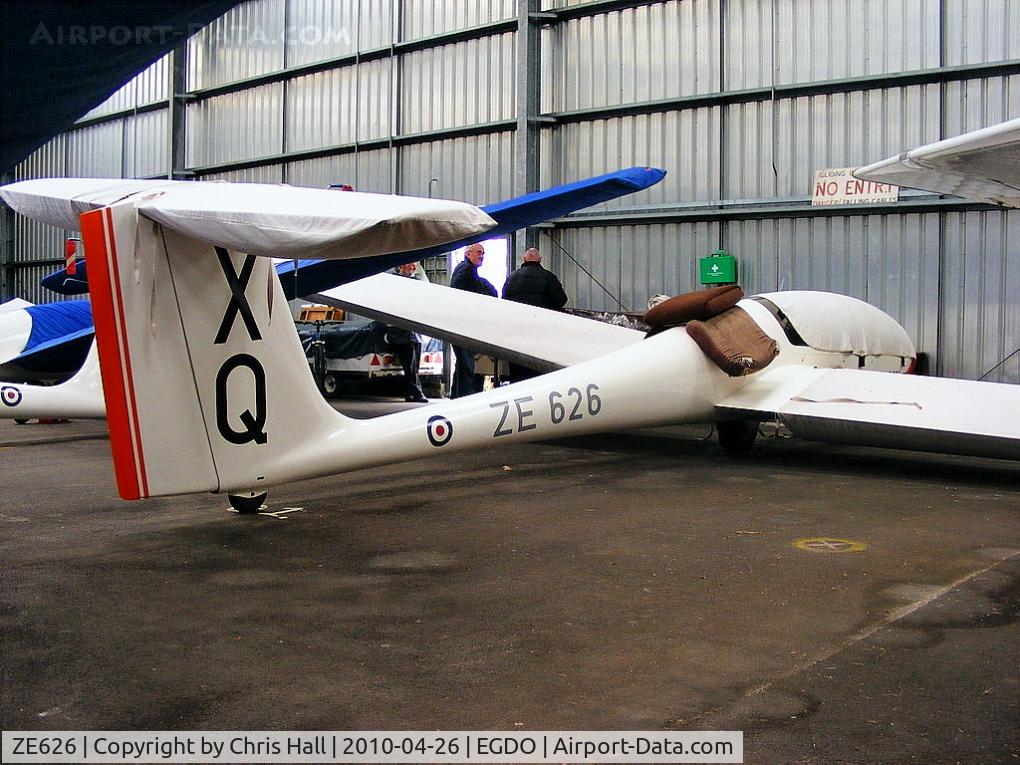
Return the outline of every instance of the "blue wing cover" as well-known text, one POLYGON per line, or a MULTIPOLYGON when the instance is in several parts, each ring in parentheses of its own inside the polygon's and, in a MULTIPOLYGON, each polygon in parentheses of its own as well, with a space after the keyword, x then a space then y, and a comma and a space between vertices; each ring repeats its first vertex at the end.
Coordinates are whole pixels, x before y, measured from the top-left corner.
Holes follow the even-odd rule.
POLYGON ((30 335, 23 352, 29 351, 45 343, 86 328, 92 329, 93 323, 91 307, 89 301, 79 300, 31 306, 24 309, 32 318, 32 327, 30 335))
POLYGON ((26 346, 19 355, 0 365, 0 379, 23 381, 51 381, 72 376, 83 363, 92 342, 94 332, 90 302, 86 301, 72 301, 27 307, 25 310, 32 316, 32 329, 26 346))

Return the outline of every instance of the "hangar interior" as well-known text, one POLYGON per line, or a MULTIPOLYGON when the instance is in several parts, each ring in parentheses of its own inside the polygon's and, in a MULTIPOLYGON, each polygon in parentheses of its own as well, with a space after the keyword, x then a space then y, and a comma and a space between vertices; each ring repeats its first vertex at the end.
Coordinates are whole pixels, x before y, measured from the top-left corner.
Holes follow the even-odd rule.
MULTIPOLYGON (((1020 213, 904 189, 898 202, 849 207, 811 207, 811 183, 818 169, 863 165, 919 145, 1020 116, 1020 6, 1013 0, 974 3, 966 0, 591 0, 345 0, 257 0, 240 4, 147 68, 20 164, 7 180, 52 176, 226 179, 319 187, 347 182, 359 190, 443 197, 482 204, 637 164, 665 168, 669 175, 655 187, 529 230, 514 246, 537 243, 577 309, 641 310, 652 293, 677 293, 698 288, 698 258, 720 247, 736 256, 745 292, 811 288, 851 294, 885 310, 906 327, 934 374, 1020 384, 1020 213)), ((37 282, 61 264, 63 232, 16 216, 4 208, 0 297, 54 300, 37 282)))
MULTIPOLYGON (((682 426, 527 442, 484 429, 485 447, 431 451, 423 458, 274 484, 265 512, 233 514, 224 492, 119 499, 107 420, 12 424, 0 436, 0 635, 0 729, 55 731, 740 731, 746 762, 1016 762, 1020 747, 1016 659, 1020 636, 1020 491, 1015 386, 977 386, 1010 390, 1012 406, 980 393, 967 398, 1008 430, 1013 461, 790 439, 766 422, 754 451, 724 455, 707 426, 682 426)), ((642 309, 648 296, 698 288, 698 259, 719 247, 735 255, 746 293, 803 287, 848 293, 883 308, 904 325, 938 374, 1020 383, 1020 211, 905 190, 897 202, 841 207, 811 206, 815 171, 863 165, 918 145, 1020 116, 1020 0, 259 0, 241 3, 143 71, 20 164, 4 181, 54 176, 228 179, 438 196, 482 204, 638 164, 669 170, 663 183, 518 234, 512 252, 536 242, 578 309, 642 309)), ((63 264, 63 232, 3 211, 0 215, 0 296, 50 302, 38 279, 63 264)), ((663 408, 702 385, 669 362, 669 332, 637 343, 643 363, 615 363, 621 408, 663 408), (669 397, 654 394, 653 376, 670 383, 669 397)), ((434 407, 351 396, 341 414, 365 421, 406 414, 429 451, 435 422, 470 433, 451 401, 434 407)), ((158 386, 137 385, 163 424, 186 418, 167 395, 184 365, 139 365, 158 386)), ((199 452, 167 428, 151 428, 149 462, 183 472, 199 452)), ((306 421, 281 405, 271 444, 286 432, 325 453, 323 431, 303 426, 328 405, 319 400, 306 421)), ((130 329, 155 335, 154 298, 130 329)), ((240 302, 215 301, 241 332, 240 302)), ((298 403, 296 390, 273 379, 268 390, 298 403)), ((365 452, 352 437, 332 438, 360 460, 365 452)), ((586 414, 603 411, 587 387, 586 414)), ((442 280, 442 258, 426 265, 442 280)))

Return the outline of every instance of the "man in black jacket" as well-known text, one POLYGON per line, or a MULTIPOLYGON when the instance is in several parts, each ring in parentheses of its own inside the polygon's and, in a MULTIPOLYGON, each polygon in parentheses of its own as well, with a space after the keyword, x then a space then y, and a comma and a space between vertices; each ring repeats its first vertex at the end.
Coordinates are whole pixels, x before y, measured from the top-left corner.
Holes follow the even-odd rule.
MULTIPOLYGON (((403 373, 405 393, 405 402, 428 403, 421 386, 419 374, 420 358, 422 347, 421 337, 416 333, 406 329, 392 326, 387 326, 384 338, 385 342, 393 348, 399 358, 403 373)), ((417 278, 417 263, 412 262, 395 268, 395 273, 406 278, 417 278)))
MULTIPOLYGON (((468 246, 465 251, 465 259, 457 265, 452 274, 450 284, 453 288, 497 298, 497 291, 490 282, 478 274, 478 268, 483 264, 485 251, 481 244, 477 243, 468 246)), ((474 374, 474 352, 466 348, 453 346, 456 363, 451 399, 482 391, 481 378, 474 374)))
MULTIPOLYGON (((505 299, 552 310, 561 310, 567 301, 567 296, 558 278, 541 265, 541 254, 536 248, 530 248, 524 252, 522 265, 508 276, 501 296, 505 299)), ((533 370, 510 362, 509 375, 510 381, 514 382, 532 377, 538 374, 533 370)))
POLYGON ((530 248, 524 252, 522 265, 509 275, 501 294, 504 299, 553 310, 561 310, 567 302, 567 296, 558 278, 541 265, 542 256, 536 248, 530 248))

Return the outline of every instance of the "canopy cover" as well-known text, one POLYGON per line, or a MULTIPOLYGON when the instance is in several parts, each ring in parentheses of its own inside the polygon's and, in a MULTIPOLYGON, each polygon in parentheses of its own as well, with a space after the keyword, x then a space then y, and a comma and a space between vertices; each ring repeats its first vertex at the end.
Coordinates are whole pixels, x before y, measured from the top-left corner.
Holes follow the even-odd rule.
POLYGON ((890 316, 874 306, 852 297, 833 293, 812 291, 788 291, 761 294, 755 296, 769 300, 783 312, 806 343, 814 349, 833 352, 899 356, 911 358, 915 356, 915 348, 905 330, 890 316))

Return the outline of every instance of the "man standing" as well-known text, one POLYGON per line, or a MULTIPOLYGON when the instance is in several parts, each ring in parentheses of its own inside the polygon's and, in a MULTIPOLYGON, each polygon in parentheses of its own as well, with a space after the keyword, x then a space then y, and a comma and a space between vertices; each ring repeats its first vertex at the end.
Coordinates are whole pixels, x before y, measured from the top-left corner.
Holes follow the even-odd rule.
POLYGON ((504 299, 553 310, 561 310, 567 302, 567 296, 558 278, 541 265, 542 257, 538 249, 530 248, 524 252, 522 265, 509 276, 504 286, 502 295, 504 299))
MULTIPOLYGON (((501 296, 505 299, 552 310, 561 310, 567 301, 567 296, 558 278, 541 265, 541 254, 536 248, 529 248, 524 252, 522 265, 508 276, 501 296)), ((535 371, 511 362, 509 366, 510 383, 536 376, 535 371)))
MULTIPOLYGON (((428 403, 420 384, 419 371, 422 344, 420 336, 416 333, 402 328, 387 326, 384 338, 387 344, 393 347, 400 361, 403 373, 405 392, 405 402, 428 403)), ((399 266, 395 271, 396 274, 408 278, 417 278, 418 265, 414 262, 399 266)))
MULTIPOLYGON (((454 270, 449 284, 453 288, 497 298, 497 291, 491 283, 478 274, 478 268, 483 264, 485 251, 481 244, 477 243, 468 246, 465 251, 465 258, 454 270)), ((481 379, 474 374, 474 352, 466 348, 453 346, 456 364, 451 397, 455 398, 482 391, 481 379)))

